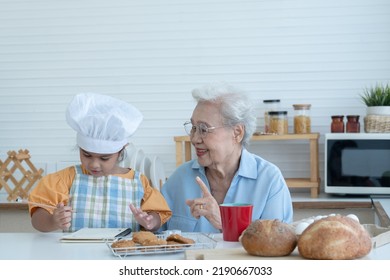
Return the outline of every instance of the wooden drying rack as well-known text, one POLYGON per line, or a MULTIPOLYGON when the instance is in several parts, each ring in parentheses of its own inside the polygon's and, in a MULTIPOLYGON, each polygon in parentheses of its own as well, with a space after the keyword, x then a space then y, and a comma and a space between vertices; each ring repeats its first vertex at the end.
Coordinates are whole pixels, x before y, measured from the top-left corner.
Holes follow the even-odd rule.
POLYGON ((3 187, 8 194, 7 201, 15 201, 19 197, 23 199, 27 199, 29 192, 35 183, 42 177, 43 169, 38 169, 31 163, 30 159, 31 157, 28 150, 19 150, 17 154, 15 151, 8 151, 8 157, 3 163, 0 159, 0 191, 3 187), (18 176, 14 173, 19 171, 22 178, 17 178, 18 176), (28 168, 24 168, 23 164, 25 162, 28 168))

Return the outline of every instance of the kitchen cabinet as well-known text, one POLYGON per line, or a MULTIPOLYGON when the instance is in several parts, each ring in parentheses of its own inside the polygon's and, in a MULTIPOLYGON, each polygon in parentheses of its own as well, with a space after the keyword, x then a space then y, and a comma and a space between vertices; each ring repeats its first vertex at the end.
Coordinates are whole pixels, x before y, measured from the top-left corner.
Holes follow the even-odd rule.
POLYGON ((7 202, 2 203, 0 200, 0 232, 36 232, 31 223, 31 218, 29 214, 28 207, 26 204, 22 204, 15 202, 7 202))
MULTIPOLYGON (((312 133, 308 134, 295 134, 273 135, 253 135, 251 139, 252 142, 265 141, 287 141, 285 142, 303 140, 307 141, 310 154, 310 178, 285 178, 287 184, 289 188, 306 188, 310 189, 311 197, 315 198, 318 197, 320 188, 319 166, 318 147, 318 143, 320 135, 319 133, 312 133)), ((184 162, 192 159, 192 152, 191 147, 192 147, 189 136, 175 136, 174 140, 176 144, 176 166, 180 165, 184 162)))

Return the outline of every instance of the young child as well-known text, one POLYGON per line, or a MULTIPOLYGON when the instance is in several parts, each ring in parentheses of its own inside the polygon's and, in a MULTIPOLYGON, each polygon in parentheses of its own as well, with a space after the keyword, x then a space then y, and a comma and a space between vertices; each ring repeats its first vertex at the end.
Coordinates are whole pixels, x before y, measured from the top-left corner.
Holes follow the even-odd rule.
POLYGON ((171 212, 165 200, 159 191, 150 185, 148 178, 136 170, 120 167, 119 163, 125 155, 125 148, 128 144, 128 139, 137 129, 143 118, 142 114, 133 106, 127 103, 109 96, 94 94, 80 94, 75 96, 67 108, 66 117, 67 122, 77 133, 77 144, 79 148, 81 165, 72 166, 51 174, 44 176, 30 194, 29 199, 30 204, 29 208, 33 227, 41 232, 48 232, 57 230, 74 231, 84 227, 107 228, 132 228, 134 232, 140 230, 140 226, 149 231, 155 231, 171 217, 171 212), (41 206, 37 207, 33 203, 49 205, 49 207, 41 206))

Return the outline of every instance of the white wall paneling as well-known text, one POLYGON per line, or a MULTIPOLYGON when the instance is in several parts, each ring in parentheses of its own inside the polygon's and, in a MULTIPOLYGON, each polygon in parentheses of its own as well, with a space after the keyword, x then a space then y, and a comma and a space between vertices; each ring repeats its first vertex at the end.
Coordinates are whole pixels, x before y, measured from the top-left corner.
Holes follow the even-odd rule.
MULTIPOLYGON (((126 0, 110 1, 106 0, 64 1, 42 0, 0 0, 0 158, 4 159, 8 150, 29 149, 33 162, 54 166, 58 162, 70 162, 79 160, 75 149, 75 134, 66 124, 64 114, 66 106, 74 94, 81 92, 93 92, 111 95, 129 101, 143 112, 145 119, 139 130, 131 140, 149 155, 157 155, 165 162, 167 175, 175 169, 175 151, 173 136, 185 134, 181 124, 190 117, 194 104, 190 93, 193 88, 217 80, 225 80, 247 91, 258 105, 260 128, 262 124, 262 99, 280 98, 284 109, 289 111, 291 132, 292 128, 292 103, 312 103, 313 132, 329 133, 330 114, 365 114, 365 108, 358 97, 364 88, 378 82, 388 82, 390 75, 390 2, 386 0, 195 0, 154 0, 136 1, 126 0)), ((308 152, 305 144, 270 144, 258 143, 251 146, 252 150, 281 166, 287 176, 301 176, 307 173, 308 152)), ((321 178, 323 170, 323 137, 320 141, 321 178)))

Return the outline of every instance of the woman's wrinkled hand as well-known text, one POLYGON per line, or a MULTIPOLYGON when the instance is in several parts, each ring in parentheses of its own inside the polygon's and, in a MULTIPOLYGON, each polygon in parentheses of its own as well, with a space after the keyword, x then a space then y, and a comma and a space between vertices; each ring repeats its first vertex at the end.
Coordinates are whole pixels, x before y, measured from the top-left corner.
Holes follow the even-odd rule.
POLYGON ((198 177, 195 178, 202 191, 202 197, 191 200, 186 200, 186 204, 190 207, 191 214, 198 219, 203 215, 214 227, 218 229, 222 229, 222 225, 220 211, 219 206, 217 202, 213 196, 212 196, 207 187, 202 180, 198 177))

